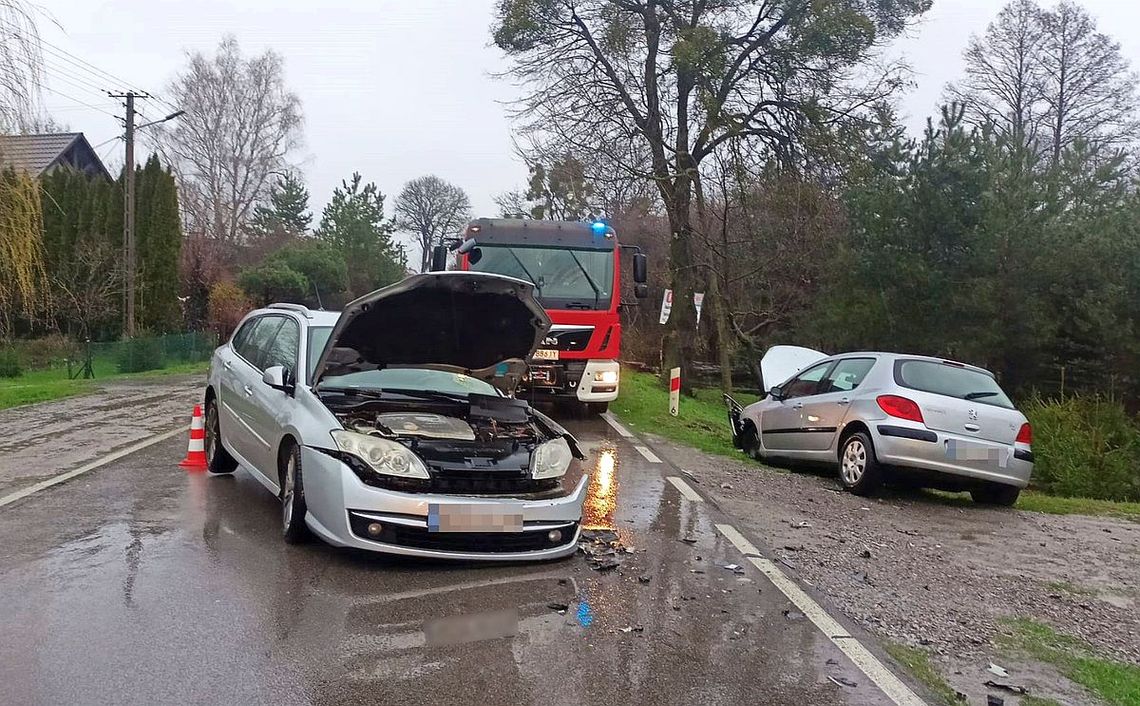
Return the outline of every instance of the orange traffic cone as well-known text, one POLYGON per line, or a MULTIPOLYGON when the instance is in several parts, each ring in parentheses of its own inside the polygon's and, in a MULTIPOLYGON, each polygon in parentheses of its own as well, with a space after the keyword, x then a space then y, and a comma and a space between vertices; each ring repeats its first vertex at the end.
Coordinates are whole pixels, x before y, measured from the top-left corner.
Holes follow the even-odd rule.
POLYGON ((178 465, 189 470, 206 470, 208 465, 204 449, 205 430, 201 406, 196 404, 194 407, 192 421, 189 433, 189 442, 187 455, 178 465))

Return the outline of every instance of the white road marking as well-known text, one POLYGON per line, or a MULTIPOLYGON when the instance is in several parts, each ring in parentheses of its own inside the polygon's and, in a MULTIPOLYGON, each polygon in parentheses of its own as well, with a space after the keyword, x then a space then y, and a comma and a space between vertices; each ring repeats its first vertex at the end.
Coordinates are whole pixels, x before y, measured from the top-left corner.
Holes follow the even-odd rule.
POLYGON ((142 441, 114 452, 100 459, 75 469, 53 477, 6 496, 0 499, 0 508, 40 491, 105 465, 148 447, 173 437, 180 433, 186 433, 188 427, 181 426, 172 430, 148 438, 142 441))
POLYGON ((634 435, 627 429, 609 412, 605 412, 600 415, 620 436, 627 438, 633 438, 634 435))
POLYGON ((662 463, 662 460, 652 451, 648 447, 641 445, 635 445, 634 447, 645 459, 651 463, 662 463))
POLYGON ((925 702, 882 663, 861 643, 845 629, 772 562, 761 556, 759 550, 737 531, 733 526, 726 524, 716 524, 716 528, 806 616, 874 683, 898 706, 925 706, 925 702))
POLYGON ((666 480, 670 482, 687 500, 694 502, 702 502, 703 498, 687 484, 684 480, 679 477, 673 476, 667 476, 666 480))

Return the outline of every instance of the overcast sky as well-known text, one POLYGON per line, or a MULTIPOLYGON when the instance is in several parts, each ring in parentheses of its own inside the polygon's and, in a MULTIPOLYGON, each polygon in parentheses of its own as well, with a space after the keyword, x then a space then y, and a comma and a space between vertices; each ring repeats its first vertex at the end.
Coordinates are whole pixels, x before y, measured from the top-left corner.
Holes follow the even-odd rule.
MULTIPOLYGON (((233 33, 247 55, 272 48, 284 56, 288 86, 300 96, 305 114, 305 145, 295 156, 306 177, 317 213, 339 181, 357 170, 387 193, 387 212, 405 180, 432 172, 466 189, 478 215, 497 215, 492 196, 523 184, 526 168, 513 156, 510 124, 504 103, 514 97, 512 86, 491 76, 505 66, 498 50, 488 43, 494 0, 339 0, 314 3, 309 0, 194 0, 37 0, 58 26, 41 20, 48 74, 43 99, 50 114, 97 145, 114 137, 121 129, 115 117, 123 111, 101 91, 123 89, 125 85, 77 68, 68 53, 135 87, 162 95, 172 76, 183 67, 186 51, 212 52, 222 34, 233 33)), ((917 86, 901 103, 911 129, 918 132, 937 104, 944 85, 961 74, 961 53, 971 34, 981 32, 1002 6, 1001 0, 934 0, 934 9, 894 48, 914 69, 917 86)), ((1134 67, 1140 66, 1140 4, 1118 0, 1083 0, 1103 29, 1116 36, 1134 67)), ((110 164, 122 164, 122 142, 111 141, 97 149, 110 164)), ((159 101, 142 101, 145 118, 154 119, 170 111, 159 101)))

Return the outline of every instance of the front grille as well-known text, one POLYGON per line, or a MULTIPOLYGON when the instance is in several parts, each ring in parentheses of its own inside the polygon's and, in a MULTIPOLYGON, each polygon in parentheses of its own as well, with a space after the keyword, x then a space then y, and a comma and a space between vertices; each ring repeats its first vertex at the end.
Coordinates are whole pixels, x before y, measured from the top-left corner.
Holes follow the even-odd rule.
POLYGON ((555 348, 562 351, 580 351, 586 349, 594 331, 593 326, 586 328, 562 330, 551 330, 543 343, 543 348, 555 348), (556 345, 550 345, 552 339, 556 340, 556 345))
POLYGON ((425 527, 417 527, 381 522, 384 528, 379 536, 371 537, 366 530, 367 525, 375 521, 350 512, 350 524, 354 534, 364 539, 399 546, 418 549, 482 553, 507 553, 533 551, 563 546, 572 541, 577 529, 577 523, 569 523, 556 527, 563 533, 558 542, 550 542, 547 530, 514 533, 446 532, 431 532, 425 527))

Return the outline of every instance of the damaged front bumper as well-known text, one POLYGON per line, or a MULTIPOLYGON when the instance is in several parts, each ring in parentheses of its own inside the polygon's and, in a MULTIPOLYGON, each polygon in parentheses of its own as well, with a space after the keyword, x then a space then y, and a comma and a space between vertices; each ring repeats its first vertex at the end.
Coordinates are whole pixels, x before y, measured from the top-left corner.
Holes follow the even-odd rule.
POLYGON ((743 407, 730 394, 724 393, 723 398, 727 408, 728 419, 732 435, 733 444, 735 448, 742 448, 741 433, 743 428, 742 423, 743 407))
POLYGON ((585 474, 566 484, 562 493, 543 493, 528 497, 465 495, 401 492, 367 485, 343 462, 311 447, 301 450, 307 508, 306 524, 329 544, 400 555, 436 558, 505 561, 553 559, 574 553, 589 479, 585 474), (451 531, 446 522, 441 526, 440 517, 461 517, 466 514, 483 519, 478 531, 451 531), (485 531, 488 517, 502 519, 495 531, 485 531))

